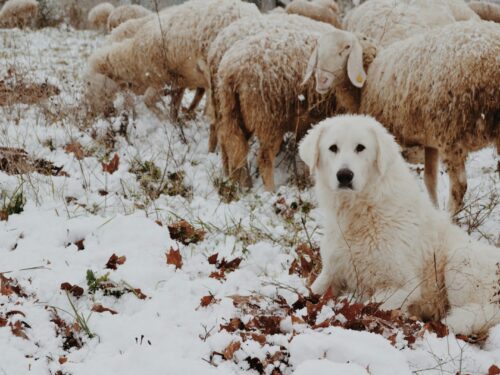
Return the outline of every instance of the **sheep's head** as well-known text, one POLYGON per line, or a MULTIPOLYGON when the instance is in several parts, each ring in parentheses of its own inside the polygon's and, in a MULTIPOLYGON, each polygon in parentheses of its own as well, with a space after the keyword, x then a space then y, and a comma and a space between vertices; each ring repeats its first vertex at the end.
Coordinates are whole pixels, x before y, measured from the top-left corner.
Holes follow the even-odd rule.
POLYGON ((359 88, 363 86, 366 79, 366 74, 363 63, 363 48, 359 40, 355 34, 346 31, 336 30, 321 36, 318 41, 316 47, 309 60, 303 83, 309 80, 309 79, 315 71, 316 87, 316 91, 321 94, 325 94, 333 88, 349 79, 353 85, 359 88))

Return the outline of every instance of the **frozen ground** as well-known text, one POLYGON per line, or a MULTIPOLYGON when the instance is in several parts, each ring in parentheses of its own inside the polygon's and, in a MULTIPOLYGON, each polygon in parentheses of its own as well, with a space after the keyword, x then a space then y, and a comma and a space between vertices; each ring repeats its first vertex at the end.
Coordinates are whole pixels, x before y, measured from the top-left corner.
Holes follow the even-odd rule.
MULTIPOLYGON (((311 191, 294 188, 285 160, 277 171, 281 185, 277 194, 264 193, 260 181, 251 193, 239 195, 222 178, 218 155, 207 153, 208 126, 200 111, 195 120, 186 122, 184 144, 179 129, 149 112, 137 97, 123 97, 116 102, 118 114, 108 120, 95 120, 86 115, 79 104, 85 59, 103 38, 92 33, 47 29, 38 32, 0 31, 0 77, 57 85, 62 93, 37 105, 18 104, 0 107, 0 146, 25 149, 31 159, 43 159, 63 168, 57 176, 31 173, 9 175, 0 171, 1 210, 22 194, 25 202, 22 212, 0 222, 0 374, 223 374, 237 373, 358 375, 451 374, 496 374, 494 364, 500 366, 500 325, 480 344, 472 344, 447 333, 445 327, 421 324, 394 313, 378 314, 349 300, 310 299, 304 276, 315 273, 316 247, 320 237, 319 217, 311 191), (117 170, 108 164, 116 154, 119 159, 117 170), (237 199, 225 204, 233 194, 237 199), (178 224, 182 218, 191 224, 178 224)), ((468 167, 470 188, 462 221, 477 239, 496 243, 500 226, 498 158, 491 148, 472 155, 468 167)), ((440 201, 446 201, 448 183, 444 174, 440 178, 440 201)))

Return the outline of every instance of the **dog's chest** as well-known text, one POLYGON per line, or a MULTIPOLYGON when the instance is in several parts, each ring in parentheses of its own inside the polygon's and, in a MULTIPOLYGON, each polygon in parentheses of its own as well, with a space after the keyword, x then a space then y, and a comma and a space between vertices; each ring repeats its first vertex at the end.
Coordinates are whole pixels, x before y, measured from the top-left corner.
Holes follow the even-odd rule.
POLYGON ((394 216, 381 215, 377 209, 372 207, 365 207, 359 211, 341 212, 337 216, 337 226, 333 225, 334 250, 333 263, 338 274, 343 276, 346 286, 350 289, 363 289, 368 290, 401 286, 410 278, 415 276, 415 269, 417 269, 418 259, 412 255, 411 247, 412 240, 405 222, 400 221, 394 216))

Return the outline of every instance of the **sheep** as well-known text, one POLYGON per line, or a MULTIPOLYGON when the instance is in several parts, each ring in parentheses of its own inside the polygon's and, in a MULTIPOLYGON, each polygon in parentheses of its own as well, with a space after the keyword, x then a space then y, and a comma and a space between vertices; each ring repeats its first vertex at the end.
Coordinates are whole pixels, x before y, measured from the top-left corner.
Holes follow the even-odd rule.
POLYGON ((481 19, 495 22, 500 23, 500 5, 488 2, 482 1, 473 1, 467 4, 481 19))
MULTIPOLYGON (((447 166, 450 180, 450 197, 448 203, 448 209, 452 215, 460 211, 467 186, 465 163, 469 152, 475 151, 494 144, 500 154, 500 65, 500 26, 490 22, 465 21, 455 23, 394 43, 378 52, 377 56, 369 68, 365 85, 362 89, 359 104, 359 112, 373 116, 388 128, 402 145, 417 145, 425 147, 425 183, 431 199, 437 205, 436 179, 439 155, 447 166)), ((319 58, 311 57, 315 62, 311 70, 317 67, 316 74, 317 89, 323 93, 328 85, 323 84, 325 77, 321 70, 330 70, 328 59, 335 55, 336 50, 329 47, 331 37, 325 36, 318 41, 319 58)))
MULTIPOLYGON (((338 111, 336 95, 322 96, 315 92, 312 84, 302 85, 303 77, 308 57, 313 49, 317 39, 323 33, 337 31, 339 36, 335 47, 339 55, 335 60, 349 60, 348 74, 355 79, 364 74, 363 65, 368 65, 376 51, 366 39, 360 42, 329 25, 304 18, 302 28, 287 26, 286 22, 275 27, 270 27, 258 34, 244 39, 236 43, 224 54, 217 72, 217 87, 213 93, 216 97, 218 117, 217 132, 225 172, 234 180, 246 187, 251 187, 251 181, 246 164, 249 138, 254 134, 259 142, 258 166, 266 190, 271 191, 275 188, 273 174, 274 161, 286 132, 293 132, 297 140, 301 138, 312 124, 338 111)), ((341 69, 338 74, 345 75, 341 69)))
POLYGON ((109 32, 110 32, 124 22, 131 19, 141 18, 151 14, 151 11, 139 5, 135 4, 129 4, 120 6, 112 10, 107 20, 107 27, 109 32))
POLYGON ((184 89, 207 88, 209 83, 206 77, 207 65, 206 61, 209 45, 221 30, 235 20, 248 16, 259 17, 260 13, 255 5, 242 2, 238 0, 193 0, 168 8, 168 12, 162 12, 156 17, 143 25, 133 38, 105 46, 93 54, 89 60, 92 71, 106 76, 120 83, 125 83, 135 89, 144 90, 149 87, 158 92, 168 83, 172 86, 171 116, 175 119, 178 115, 178 110, 184 89))
POLYGON ((286 6, 286 12, 290 14, 298 14, 312 19, 330 24, 338 28, 341 28, 341 23, 339 18, 340 10, 335 0, 314 0, 310 1, 304 0, 294 0, 286 6))
POLYGON ((38 13, 38 2, 34 0, 7 0, 4 4, 0 12, 0 28, 13 28, 17 27, 22 28, 29 26, 36 17, 38 13))
POLYGON ((95 6, 89 11, 88 16, 88 20, 89 26, 93 29, 104 31, 107 27, 107 21, 110 14, 114 9, 114 7, 110 2, 105 2, 99 4, 95 6))
POLYGON ((139 18, 130 19, 122 23, 111 31, 106 40, 108 44, 109 43, 114 43, 118 42, 134 37, 137 32, 143 25, 152 20, 157 16, 154 14, 139 18))
MULTIPOLYGON (((217 72, 221 60, 227 50, 240 40, 256 34, 269 28, 276 28, 277 25, 285 23, 288 28, 295 27, 299 29, 304 28, 304 17, 296 15, 270 13, 259 17, 249 17, 238 20, 234 22, 221 31, 211 44, 208 53, 207 59, 209 74, 210 86, 210 90, 214 90, 217 85, 216 81, 217 77, 217 72)), ((208 95, 210 101, 208 113, 211 121, 211 129, 209 143, 209 152, 214 152, 217 144, 216 129, 217 120, 216 115, 217 104, 215 95, 208 95)))
POLYGON ((396 0, 370 0, 348 12, 344 20, 344 29, 356 33, 362 34, 374 40, 379 48, 383 48, 394 42, 428 31, 431 26, 442 26, 456 21, 448 7, 438 1, 427 8, 423 8, 423 0, 416 0, 421 3, 408 3, 404 1, 396 0))

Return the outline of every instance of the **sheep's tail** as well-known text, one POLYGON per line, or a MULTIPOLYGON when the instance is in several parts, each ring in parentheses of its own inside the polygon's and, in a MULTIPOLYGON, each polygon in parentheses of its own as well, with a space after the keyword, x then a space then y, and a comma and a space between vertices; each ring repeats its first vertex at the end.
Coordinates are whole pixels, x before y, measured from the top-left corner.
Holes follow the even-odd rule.
POLYGON ((232 179, 237 180, 244 186, 251 187, 251 181, 247 166, 247 155, 249 151, 249 147, 248 143, 249 135, 245 128, 244 118, 242 112, 239 91, 237 85, 233 84, 234 80, 228 79, 221 79, 217 85, 217 89, 215 93, 217 106, 219 111, 217 114, 217 136, 221 149, 224 167, 232 179))

